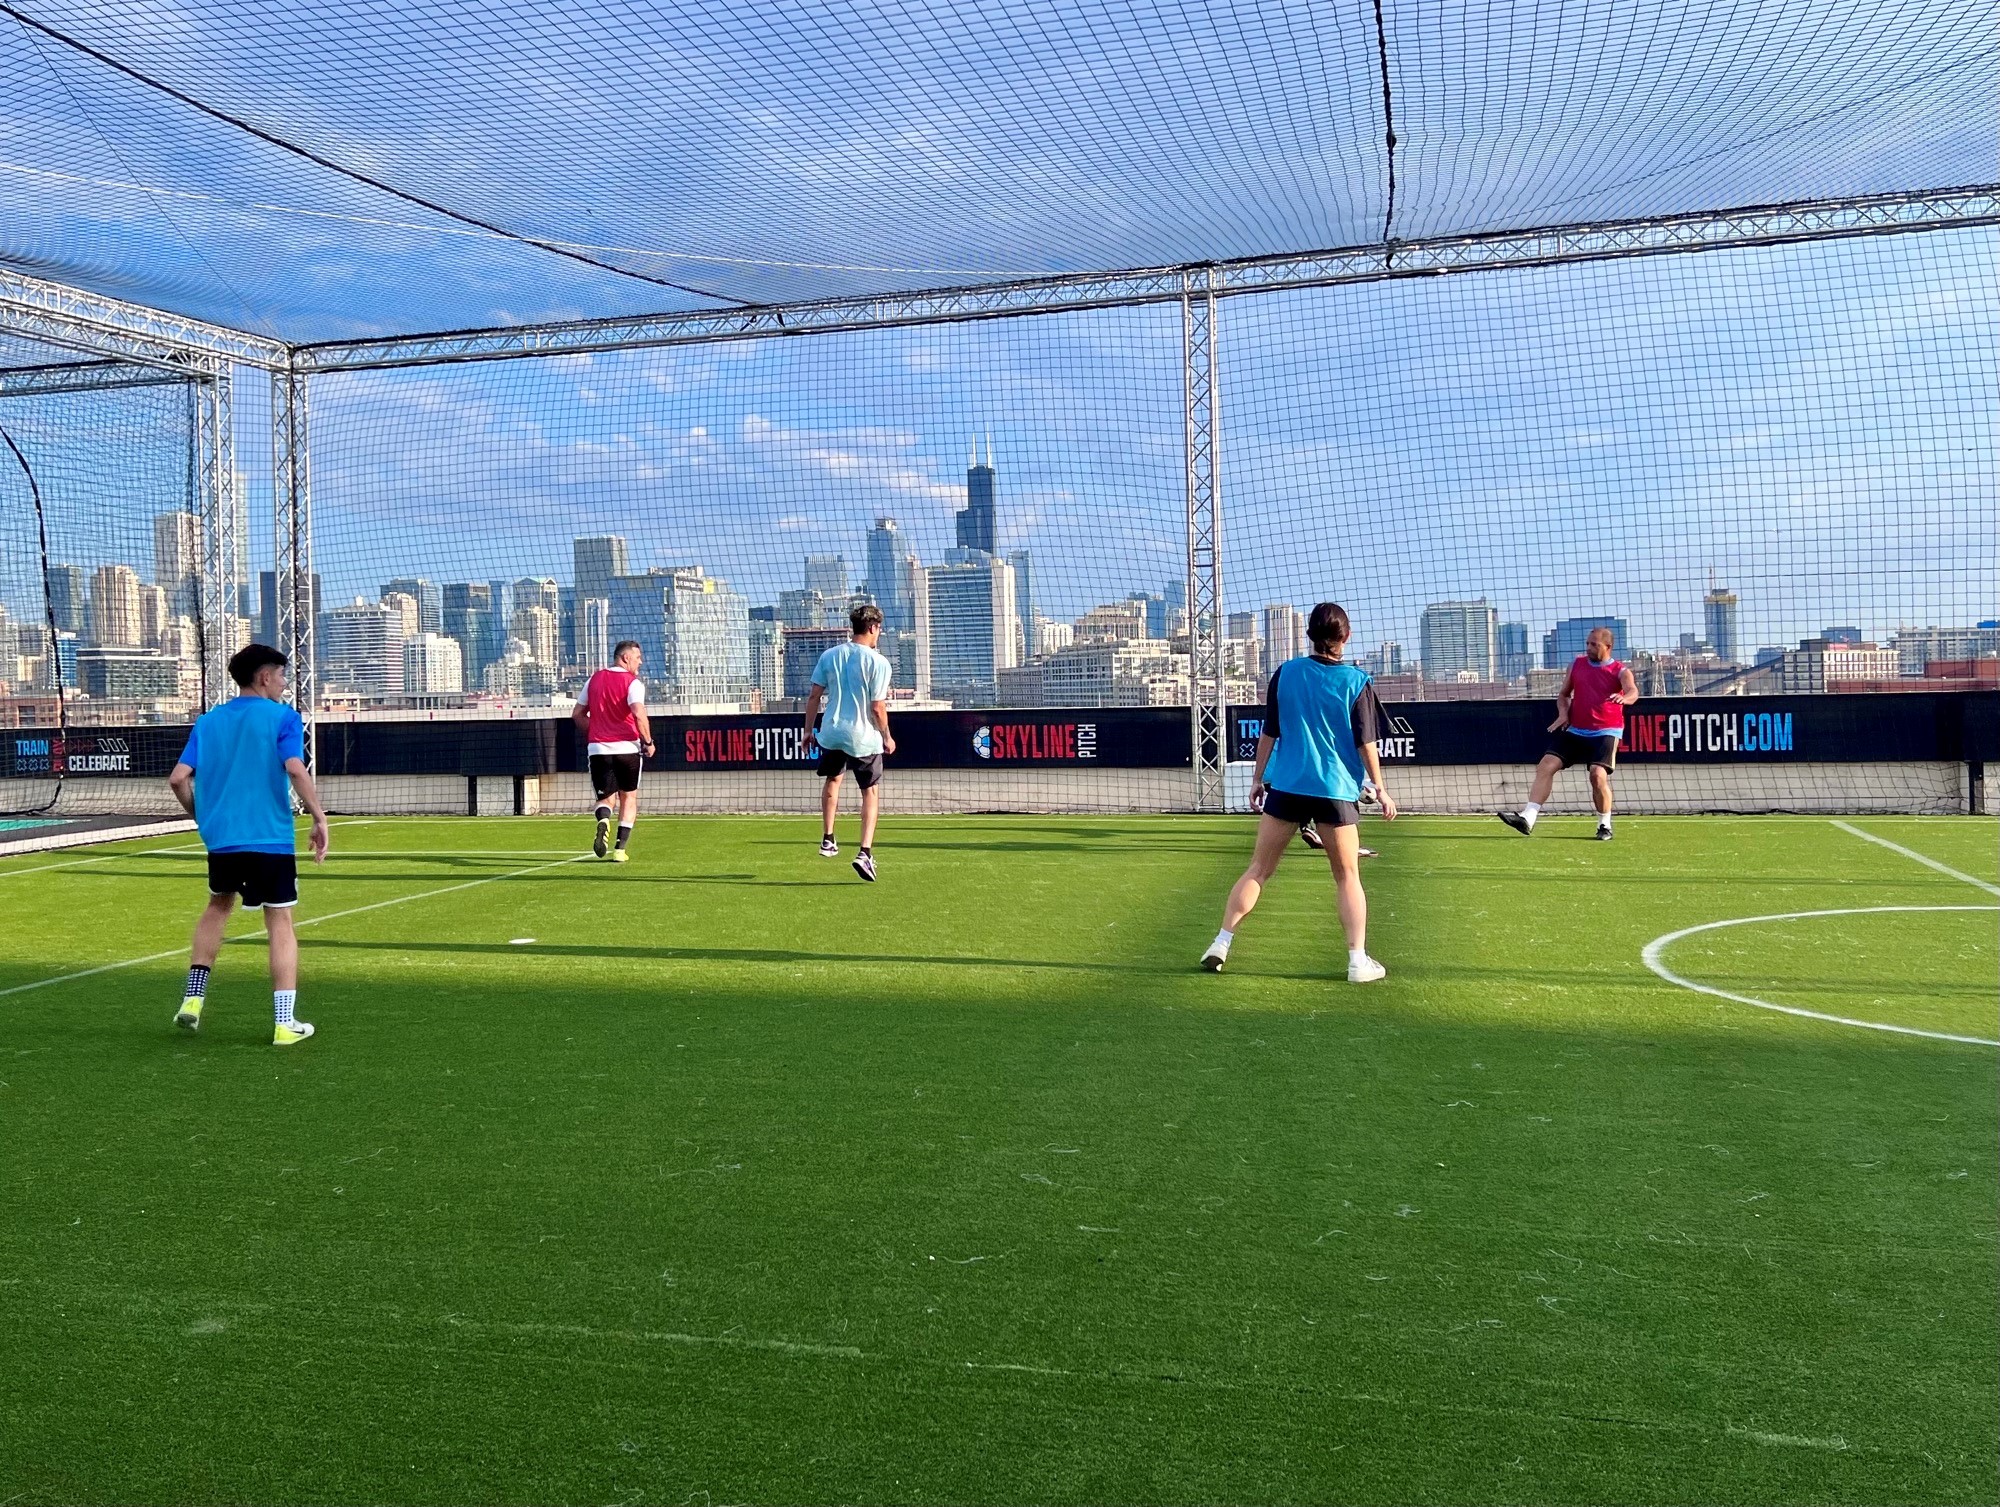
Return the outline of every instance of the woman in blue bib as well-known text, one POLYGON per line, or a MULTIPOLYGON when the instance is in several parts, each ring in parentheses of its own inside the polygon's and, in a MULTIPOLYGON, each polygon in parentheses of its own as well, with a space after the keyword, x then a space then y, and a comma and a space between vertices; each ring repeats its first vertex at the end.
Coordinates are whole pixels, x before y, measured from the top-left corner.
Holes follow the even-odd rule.
POLYGON ((1224 968, 1236 928, 1251 911, 1299 827, 1310 820, 1320 827, 1334 879, 1339 916, 1348 946, 1348 981, 1358 983, 1380 980, 1387 970, 1366 952, 1366 901, 1359 873, 1358 806, 1363 778, 1374 784, 1386 819, 1394 821, 1398 810, 1384 783, 1377 752, 1381 711, 1369 674, 1343 662, 1352 627, 1346 611, 1335 603, 1319 603, 1307 624, 1312 653, 1277 666, 1268 683, 1265 721, 1257 746, 1253 803, 1261 813, 1253 860, 1229 894, 1222 927, 1201 962, 1211 973, 1224 968))

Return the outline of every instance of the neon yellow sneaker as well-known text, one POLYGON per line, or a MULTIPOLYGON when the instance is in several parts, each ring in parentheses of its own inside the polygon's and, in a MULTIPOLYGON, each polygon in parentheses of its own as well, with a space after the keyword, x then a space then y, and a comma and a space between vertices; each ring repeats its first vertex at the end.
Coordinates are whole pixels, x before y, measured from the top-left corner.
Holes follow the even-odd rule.
POLYGON ((184 999, 180 1008, 174 1018, 174 1025, 190 1031, 199 1031, 202 1011, 205 1002, 204 998, 197 996, 189 996, 184 999))
POLYGON ((608 856, 610 861, 616 863, 624 863, 629 862, 629 854, 627 850, 620 848, 613 848, 608 856))
POLYGON ((299 1044, 314 1035, 314 1028, 311 1023, 299 1020, 295 1020, 288 1025, 278 1025, 274 1027, 273 1046, 289 1046, 299 1044))

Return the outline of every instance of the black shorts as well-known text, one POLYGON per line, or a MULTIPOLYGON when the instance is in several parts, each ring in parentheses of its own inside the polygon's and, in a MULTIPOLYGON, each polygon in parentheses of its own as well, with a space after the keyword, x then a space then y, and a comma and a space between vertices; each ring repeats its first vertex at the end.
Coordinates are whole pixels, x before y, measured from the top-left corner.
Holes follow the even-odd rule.
POLYGON ((601 800, 615 793, 635 792, 639 789, 642 765, 641 756, 635 752, 614 754, 594 754, 589 756, 589 768, 594 792, 601 800))
POLYGON ((823 748, 816 772, 821 779, 835 779, 850 770, 854 773, 858 789, 867 790, 879 782, 884 772, 884 755, 880 752, 867 756, 856 756, 839 749, 823 748))
POLYGON ((1262 808, 1263 814, 1288 822, 1303 824, 1308 821, 1334 828, 1358 825, 1361 818, 1358 802, 1323 797, 1292 794, 1272 788, 1266 791, 1262 808))
POLYGON ((1580 763, 1602 768, 1608 773, 1614 769, 1619 736, 1615 734, 1591 735, 1565 728, 1555 734, 1545 754, 1559 758, 1566 769, 1580 763))
POLYGON ((213 853, 208 855, 208 889, 213 896, 239 895, 246 909, 289 908, 296 905, 298 897, 296 855, 248 851, 213 853))

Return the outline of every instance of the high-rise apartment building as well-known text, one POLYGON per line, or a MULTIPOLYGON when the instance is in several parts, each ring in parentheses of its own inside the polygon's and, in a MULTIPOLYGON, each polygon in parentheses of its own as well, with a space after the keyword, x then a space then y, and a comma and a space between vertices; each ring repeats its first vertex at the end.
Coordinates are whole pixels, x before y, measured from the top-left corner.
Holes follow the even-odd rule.
POLYGON ((822 598, 840 605, 843 611, 852 589, 851 570, 843 554, 809 554, 805 557, 802 584, 806 590, 817 592, 822 598))
POLYGON ((850 635, 846 629, 812 628, 799 630, 785 629, 780 651, 785 696, 801 699, 809 694, 812 675, 821 655, 827 650, 849 641, 850 635))
POLYGON ((1533 656, 1530 648, 1528 624, 1522 622, 1508 622, 1497 625, 1497 678, 1508 682, 1524 677, 1533 665, 1533 656))
POLYGON ((439 633, 425 631, 407 640, 403 646, 403 690, 406 695, 432 695, 459 694, 464 688, 462 653, 458 641, 439 633))
POLYGON ((441 593, 441 631, 460 644, 465 682, 473 686, 483 684, 485 668, 499 655, 494 641, 496 625, 494 596, 489 582, 450 582, 443 585, 441 593))
POLYGON ((1494 680, 1497 672, 1497 612, 1485 598, 1433 603, 1424 608, 1420 625, 1422 665, 1424 678, 1435 681, 1494 680))
POLYGON ((510 623, 512 637, 526 645, 529 661, 552 672, 561 667, 560 621, 554 608, 532 603, 525 605, 517 605, 510 623))
POLYGON ((579 597, 576 606, 576 658, 583 668, 593 670, 610 666, 613 641, 610 635, 610 601, 605 597, 579 597))
POLYGON ((401 621, 405 640, 412 639, 425 630, 422 626, 420 606, 416 598, 403 592, 384 590, 380 599, 382 604, 398 614, 401 621))
POLYGON ((89 606, 89 637, 94 645, 139 647, 143 641, 140 613, 140 582, 136 572, 122 563, 99 566, 92 576, 89 606))
POLYGON ((932 693, 964 705, 993 704, 998 694, 998 671, 1015 665, 1015 646, 1020 642, 1012 566, 989 553, 967 546, 952 550, 947 564, 931 568, 928 573, 931 676, 932 693))
POLYGON ((417 625, 413 632, 442 633, 442 593, 437 583, 419 576, 405 576, 382 583, 379 593, 381 599, 387 600, 391 594, 404 595, 414 600, 417 608, 417 625))
POLYGON ((616 535, 578 537, 573 540, 573 576, 578 599, 593 598, 609 599, 611 581, 628 574, 626 538, 616 535))
POLYGON ((185 511, 157 514, 153 519, 154 584, 167 594, 171 616, 200 617, 199 589, 203 560, 203 533, 200 515, 185 511))
POLYGON ((49 604, 57 632, 80 634, 85 630, 87 599, 84 574, 79 566, 59 563, 49 566, 48 582, 49 604))
POLYGON ((318 629, 320 688, 324 691, 350 691, 371 699, 399 695, 404 691, 404 616, 398 608, 357 598, 352 604, 323 612, 318 629))
POLYGON ((767 703, 787 695, 783 659, 786 631, 770 608, 753 608, 748 621, 751 688, 762 696, 767 703))
POLYGON ((913 602, 915 574, 920 568, 907 547, 900 524, 893 517, 879 517, 869 532, 867 542, 867 585, 884 615, 885 629, 900 630, 912 628, 917 622, 913 602))
POLYGON ((1262 610, 1265 653, 1264 664, 1268 670, 1306 653, 1306 615, 1290 604, 1267 604, 1262 610))
POLYGON ((619 577, 611 583, 609 632, 613 641, 630 639, 640 644, 649 679, 657 680, 662 704, 711 705, 741 702, 752 688, 748 610, 743 598, 722 580, 706 576, 699 567, 652 570, 643 575, 619 577))

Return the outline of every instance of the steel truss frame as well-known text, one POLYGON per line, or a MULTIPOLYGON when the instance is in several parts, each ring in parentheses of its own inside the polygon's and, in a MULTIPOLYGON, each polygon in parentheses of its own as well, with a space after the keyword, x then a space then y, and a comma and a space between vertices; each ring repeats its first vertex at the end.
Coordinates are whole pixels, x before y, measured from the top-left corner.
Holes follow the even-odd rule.
POLYGON ((209 628, 205 672, 212 697, 222 694, 236 632, 231 376, 237 364, 272 373, 278 646, 292 658, 291 697, 306 720, 309 764, 316 693, 307 391, 309 377, 320 373, 512 359, 922 325, 1179 302, 1182 314, 1187 491, 1187 575, 1191 644, 1191 742, 1196 810, 1220 810, 1227 743, 1222 568, 1218 326, 1219 301, 1232 296, 1387 280, 2000 224, 2000 183, 1956 188, 1797 202, 1662 217, 1405 241, 1180 267, 1069 275, 975 286, 765 306, 295 345, 107 297, 0 268, 0 330, 101 359, 0 371, 0 398, 191 379, 197 385, 196 428, 206 545, 204 611, 209 628))
POLYGON ((1186 593, 1190 642, 1190 728, 1194 810, 1211 812, 1223 810, 1227 722, 1226 664, 1222 647, 1225 625, 1222 577, 1220 374, 1217 303, 1220 268, 1211 267, 1184 272, 1181 301, 1184 372, 1184 422, 1186 473, 1186 593))

